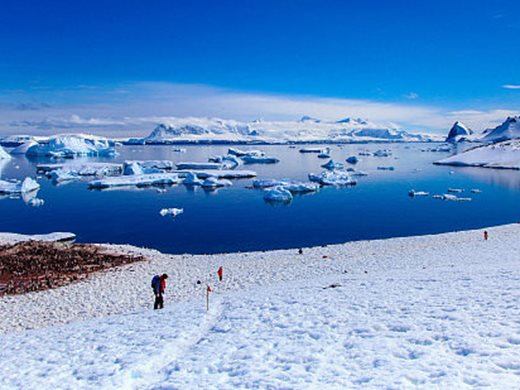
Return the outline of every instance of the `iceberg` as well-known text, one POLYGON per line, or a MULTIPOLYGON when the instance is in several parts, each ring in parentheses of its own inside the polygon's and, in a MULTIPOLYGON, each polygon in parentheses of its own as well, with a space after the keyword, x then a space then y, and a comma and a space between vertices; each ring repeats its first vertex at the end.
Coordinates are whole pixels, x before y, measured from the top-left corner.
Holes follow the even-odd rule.
POLYGON ((41 187, 35 180, 27 176, 23 181, 15 180, 12 181, 0 180, 0 194, 19 195, 32 192, 37 190, 41 187))
POLYGON ((252 156, 256 156, 260 157, 265 155, 265 153, 259 150, 248 150, 246 151, 234 148, 229 148, 228 151, 228 155, 233 155, 237 157, 252 156))
POLYGON ((274 164, 279 162, 280 160, 274 157, 264 156, 248 155, 246 155, 242 157, 241 158, 245 165, 246 164, 274 164))
POLYGON ((18 146, 12 150, 11 149, 11 154, 14 155, 25 155, 30 148, 39 144, 35 141, 28 141, 18 146))
POLYGON ((378 157, 390 157, 392 154, 391 150, 387 149, 380 149, 382 150, 378 150, 372 154, 373 156, 378 157))
POLYGON ((187 173, 191 172, 197 176, 198 178, 205 179, 209 177, 213 177, 225 179, 236 179, 249 178, 256 177, 256 172, 247 170, 176 170, 175 173, 179 174, 179 176, 184 177, 187 173))
POLYGON ((356 164, 361 160, 356 156, 351 156, 346 159, 346 161, 347 163, 355 165, 356 164))
POLYGON ((216 163, 220 163, 224 166, 223 169, 234 169, 239 166, 242 162, 239 158, 234 155, 229 154, 224 156, 211 157, 207 160, 210 162, 216 163))
POLYGON ((300 194, 312 192, 315 192, 319 190, 319 186, 315 184, 311 183, 307 183, 298 181, 284 180, 268 179, 266 180, 255 180, 253 183, 253 188, 258 189, 265 189, 275 187, 282 187, 294 194, 300 194))
POLYGON ((317 155, 317 157, 321 159, 323 159, 330 158, 330 154, 328 153, 323 152, 317 155))
POLYGON ((139 187, 159 185, 170 185, 177 184, 181 182, 179 175, 175 173, 157 173, 153 174, 129 175, 120 176, 91 181, 89 184, 89 188, 96 189, 101 189, 115 187, 126 187, 135 186, 139 187))
POLYGON ((142 162, 134 161, 125 161, 123 164, 123 175, 138 175, 147 174, 160 173, 164 171, 159 168, 152 166, 154 164, 143 165, 142 162))
POLYGON ((201 186, 204 188, 209 189, 213 189, 221 187, 230 186, 232 185, 232 182, 228 180, 224 179, 219 179, 215 177, 211 176, 210 176, 202 182, 201 186))
POLYGON ((341 171, 324 171, 318 175, 313 174, 309 174, 309 180, 313 182, 317 182, 325 186, 329 185, 334 186, 343 186, 356 185, 357 181, 351 178, 347 172, 341 171))
POLYGON ((288 203, 292 201, 293 197, 293 196, 289 190, 282 186, 278 186, 271 188, 264 191, 264 200, 271 202, 277 202, 288 203))
POLYGON ((78 156, 115 156, 116 152, 108 140, 100 137, 77 134, 67 134, 50 137, 47 143, 34 145, 28 148, 27 152, 27 156, 38 157, 71 158, 78 156))
POLYGON ((307 148, 302 148, 298 151, 301 153, 325 153, 324 149, 320 148, 310 147, 305 147, 307 148))
POLYGON ((321 167, 326 169, 329 170, 338 170, 343 169, 343 164, 332 161, 334 160, 330 160, 325 164, 321 165, 321 167))
POLYGON ((408 193, 409 196, 412 197, 421 197, 419 196, 425 197, 429 196, 429 193, 424 191, 420 191, 410 190, 408 193))
POLYGON ((171 215, 172 217, 176 217, 178 215, 183 213, 185 209, 181 208, 164 208, 159 211, 160 215, 164 217, 164 216, 171 215))
POLYGON ((37 167, 38 172, 48 173, 53 171, 60 170, 67 172, 72 172, 80 176, 113 176, 120 175, 123 171, 123 165, 116 163, 92 162, 82 162, 84 163, 76 162, 78 163, 56 164, 38 164, 37 167))
MULTIPOLYGON (((173 161, 169 160, 128 160, 123 163, 123 165, 129 165, 135 163, 139 164, 145 172, 145 174, 147 170, 157 169, 163 171, 169 171, 174 169, 176 165, 173 161)), ((149 172, 152 173, 154 172, 149 172)))
POLYGON ((224 168, 223 164, 219 163, 207 162, 208 163, 198 162, 180 162, 176 164, 176 166, 178 170, 216 170, 222 169, 224 168))
POLYGON ((197 177, 197 175, 192 172, 187 172, 182 182, 182 184, 192 186, 198 185, 202 185, 203 183, 203 181, 197 177))
POLYGON ((1 145, 0 147, 0 160, 4 159, 7 160, 12 158, 10 154, 5 151, 1 145))

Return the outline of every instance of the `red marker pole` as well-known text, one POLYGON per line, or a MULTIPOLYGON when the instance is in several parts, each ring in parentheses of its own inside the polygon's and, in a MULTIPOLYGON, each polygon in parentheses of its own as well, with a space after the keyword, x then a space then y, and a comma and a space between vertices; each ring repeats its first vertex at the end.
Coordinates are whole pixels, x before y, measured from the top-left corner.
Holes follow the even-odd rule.
POLYGON ((218 273, 219 281, 222 281, 223 275, 223 267, 221 266, 218 270, 217 275, 218 273))
POLYGON ((206 293, 207 291, 206 297, 207 311, 209 311, 209 293, 212 291, 209 285, 207 285, 207 288, 206 293))

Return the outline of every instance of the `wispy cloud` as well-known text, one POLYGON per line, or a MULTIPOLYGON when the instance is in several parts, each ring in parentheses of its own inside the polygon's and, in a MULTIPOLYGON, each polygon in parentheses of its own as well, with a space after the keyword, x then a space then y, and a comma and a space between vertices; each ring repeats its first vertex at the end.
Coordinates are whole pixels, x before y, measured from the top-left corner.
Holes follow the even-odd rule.
POLYGON ((56 91, 45 89, 38 92, 32 91, 0 94, 0 132, 9 133, 36 132, 41 135, 61 131, 86 131, 108 135, 142 136, 149 133, 154 126, 173 117, 204 116, 247 121, 262 118, 266 120, 295 120, 305 115, 327 120, 336 120, 346 117, 362 117, 381 124, 396 124, 401 127, 413 131, 445 132, 454 121, 461 120, 475 129, 481 129, 500 123, 506 116, 517 114, 514 110, 504 108, 487 110, 473 109, 463 109, 456 111, 441 107, 416 103, 413 95, 401 102, 384 102, 375 100, 330 98, 304 95, 287 95, 233 91, 209 86, 150 82, 122 84, 109 87, 65 88, 56 91), (42 102, 37 110, 19 110, 11 104, 13 100, 42 102))
POLYGON ((503 87, 501 88, 507 89, 516 90, 520 89, 520 84, 506 84, 501 86, 503 87))
POLYGON ((415 92, 411 92, 406 95, 406 97, 407 99, 414 100, 419 98, 419 95, 415 92))

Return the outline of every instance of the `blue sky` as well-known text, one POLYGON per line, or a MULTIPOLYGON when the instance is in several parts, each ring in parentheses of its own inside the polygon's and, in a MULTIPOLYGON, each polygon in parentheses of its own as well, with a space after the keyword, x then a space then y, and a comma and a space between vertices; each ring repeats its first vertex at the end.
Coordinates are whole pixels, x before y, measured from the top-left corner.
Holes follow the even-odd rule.
MULTIPOLYGON (((15 123, 37 128, 39 123, 79 118, 85 121, 110 118, 114 120, 137 115, 141 118, 180 115, 207 115, 248 119, 256 118, 291 119, 309 109, 330 119, 351 115, 367 116, 376 121, 391 121, 409 128, 440 130, 454 119, 468 120, 473 127, 485 127, 502 119, 502 115, 517 113, 520 100, 520 1, 451 0, 425 1, 332 1, 288 0, 266 1, 130 1, 43 1, 4 0, 0 18, 0 111, 5 119, 0 124, 0 131, 20 132, 15 123), (332 102, 337 111, 322 108, 332 102)), ((79 126, 80 121, 74 120, 69 127, 79 126)))

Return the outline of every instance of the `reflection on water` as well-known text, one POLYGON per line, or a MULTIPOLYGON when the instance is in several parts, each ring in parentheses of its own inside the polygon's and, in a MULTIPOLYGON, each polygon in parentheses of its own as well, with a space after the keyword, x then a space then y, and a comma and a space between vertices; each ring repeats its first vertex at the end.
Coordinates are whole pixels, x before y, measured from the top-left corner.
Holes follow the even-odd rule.
MULTIPOLYGON (((0 199, 0 230, 24 233, 44 233, 52 231, 70 231, 76 233, 80 242, 103 242, 126 243, 157 248, 169 252, 211 253, 228 251, 298 247, 356 240, 432 233, 480 227, 520 220, 520 172, 487 169, 434 166, 433 161, 446 157, 449 153, 421 152, 425 144, 368 144, 332 146, 330 153, 333 160, 349 166, 344 159, 357 155, 361 161, 354 167, 369 174, 365 177, 359 177, 357 186, 342 188, 322 188, 318 193, 296 196, 290 204, 272 204, 264 201, 262 191, 251 189, 252 179, 233 180, 233 187, 209 191, 197 187, 181 185, 157 188, 132 188, 97 191, 88 190, 87 181, 74 182, 57 187, 44 177, 40 179, 41 188, 36 197, 46 201, 41 207, 28 207, 23 200, 0 199), (466 190, 459 196, 473 198, 472 202, 445 202, 426 197, 411 198, 407 195, 411 189, 444 195, 449 187, 466 190), (185 212, 176 218, 161 218, 159 210, 172 207, 183 208, 185 212), (358 152, 373 153, 380 149, 391 149, 392 155, 388 157, 360 156, 358 152), (393 166, 394 171, 378 170, 377 166, 393 166), (473 188, 481 189, 482 193, 470 193, 473 188)), ((259 179, 283 179, 306 180, 309 173, 319 174, 323 170, 320 166, 327 161, 286 146, 255 146, 247 149, 261 149, 282 162, 272 165, 248 165, 246 169, 256 170, 259 179)), ((120 155, 113 159, 83 159, 74 161, 119 161, 148 159, 205 162, 211 157, 225 155, 228 147, 222 146, 184 146, 186 153, 175 152, 173 146, 130 146, 119 148, 120 155)), ((54 162, 48 159, 28 160, 21 155, 9 161, 0 161, 0 173, 4 179, 36 176, 36 164, 54 162)))

